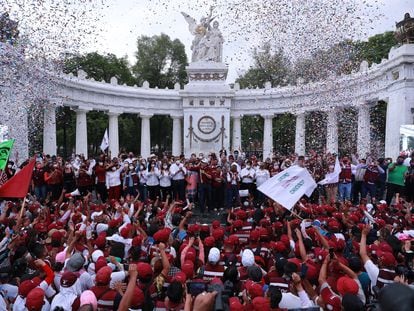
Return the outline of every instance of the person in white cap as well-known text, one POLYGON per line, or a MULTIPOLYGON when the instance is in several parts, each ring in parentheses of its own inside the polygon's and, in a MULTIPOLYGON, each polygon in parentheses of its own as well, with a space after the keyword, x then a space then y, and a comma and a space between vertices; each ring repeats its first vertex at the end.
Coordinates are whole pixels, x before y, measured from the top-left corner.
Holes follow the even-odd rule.
POLYGON ((215 247, 214 247, 210 249, 208 256, 208 263, 205 265, 203 275, 203 280, 207 281, 211 281, 214 278, 221 278, 223 275, 225 268, 221 261, 220 263, 221 254, 219 249, 215 247))

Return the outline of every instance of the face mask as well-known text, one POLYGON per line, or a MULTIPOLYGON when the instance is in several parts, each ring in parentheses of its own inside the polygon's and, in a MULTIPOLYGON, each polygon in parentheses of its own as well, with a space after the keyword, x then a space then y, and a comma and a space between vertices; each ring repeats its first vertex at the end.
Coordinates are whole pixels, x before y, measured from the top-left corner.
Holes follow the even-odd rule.
POLYGON ((103 162, 99 162, 99 165, 102 166, 103 166, 103 162))
POLYGON ((247 165, 246 168, 249 169, 252 167, 249 165, 247 165))
POLYGON ((12 168, 12 165, 10 164, 6 166, 9 168, 12 168))
POLYGON ((113 168, 112 166, 112 171, 116 171, 117 168, 114 166, 113 168))
POLYGON ((246 207, 250 206, 249 205, 249 202, 246 201, 242 204, 246 207))
POLYGON ((155 167, 155 164, 151 164, 151 167, 155 167))
POLYGON ((140 170, 144 170, 144 166, 142 164, 140 167, 140 170))
POLYGON ((163 168, 166 169, 169 167, 167 165, 163 165, 163 168))
POLYGON ((52 166, 55 168, 57 168, 59 166, 56 164, 52 166))
POLYGON ((177 165, 181 164, 179 163, 181 162, 177 160, 175 163, 177 165))
POLYGON ((133 166, 129 166, 129 169, 132 170, 135 168, 133 166))

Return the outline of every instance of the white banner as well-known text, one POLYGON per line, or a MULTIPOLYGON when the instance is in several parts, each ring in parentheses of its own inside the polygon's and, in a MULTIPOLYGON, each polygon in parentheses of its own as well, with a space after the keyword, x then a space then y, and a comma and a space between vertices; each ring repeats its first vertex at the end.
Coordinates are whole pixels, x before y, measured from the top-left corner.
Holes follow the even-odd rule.
POLYGON ((298 201, 303 195, 311 196, 312 193, 317 185, 307 169, 294 165, 278 174, 267 181, 258 188, 258 190, 277 202, 285 208, 291 210, 298 201))
POLYGON ((106 129, 101 143, 100 148, 103 152, 104 151, 109 147, 109 143, 108 130, 106 129))

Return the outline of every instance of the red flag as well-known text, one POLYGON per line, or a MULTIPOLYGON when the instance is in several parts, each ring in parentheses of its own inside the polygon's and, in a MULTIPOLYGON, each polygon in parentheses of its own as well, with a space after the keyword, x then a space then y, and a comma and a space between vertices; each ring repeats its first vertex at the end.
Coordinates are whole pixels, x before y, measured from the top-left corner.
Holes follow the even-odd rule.
POLYGON ((32 159, 27 165, 12 177, 5 183, 0 187, 0 198, 24 198, 27 194, 32 177, 32 175, 35 163, 35 159, 32 159))

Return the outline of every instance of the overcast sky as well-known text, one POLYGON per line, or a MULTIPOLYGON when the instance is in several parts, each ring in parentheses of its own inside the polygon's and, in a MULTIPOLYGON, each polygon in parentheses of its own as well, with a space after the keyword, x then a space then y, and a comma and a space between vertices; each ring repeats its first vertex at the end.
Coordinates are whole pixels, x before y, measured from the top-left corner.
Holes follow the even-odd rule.
MULTIPOLYGON (((193 38, 188 29, 187 24, 180 12, 184 11, 198 20, 207 14, 210 4, 217 6, 214 11, 225 39, 224 48, 224 62, 229 65, 229 73, 228 82, 232 82, 251 65, 251 50, 263 41, 263 32, 271 31, 271 39, 265 38, 275 45, 282 46, 290 57, 302 57, 303 51, 311 52, 325 44, 340 41, 337 37, 353 37, 353 39, 365 39, 372 35, 395 29, 395 23, 403 18, 405 11, 414 15, 414 0, 245 0, 241 1, 231 0, 88 0, 80 0, 79 4, 84 3, 99 3, 101 7, 96 12, 92 10, 92 18, 96 20, 99 34, 82 46, 84 51, 97 51, 103 53, 113 53, 121 57, 126 55, 132 65, 135 61, 136 41, 140 35, 158 35, 163 32, 173 39, 178 38, 185 45, 188 59, 192 58, 190 47, 193 38), (244 3, 235 10, 232 3, 244 3), (355 12, 355 3, 364 8, 355 12)), ((53 28, 53 20, 50 15, 57 15, 56 10, 50 9, 48 18, 39 17, 39 27, 53 28), (49 25, 47 19, 52 20, 49 25)), ((86 16, 74 21, 81 26, 73 28, 77 34, 82 34, 82 24, 87 27, 86 16)), ((63 31, 57 28, 59 33, 51 36, 52 40, 58 41, 67 40, 63 31)), ((22 5, 14 5, 15 11, 26 12, 35 5, 27 6, 21 10, 22 5)), ((35 3, 40 0, 23 1, 17 0, 4 0, 8 3, 35 3)), ((59 0, 42 0, 42 4, 47 3, 66 5, 59 0)), ((83 10, 76 6, 77 0, 72 0, 75 10, 83 10)), ((70 28, 66 27, 65 31, 70 32, 70 28)))
MULTIPOLYGON (((180 13, 181 10, 188 13, 198 20, 205 15, 211 2, 207 1, 205 5, 198 8, 191 6, 187 0, 174 0, 175 4, 163 5, 161 1, 141 0, 125 0, 119 1, 111 0, 105 9, 102 21, 102 32, 97 45, 90 47, 91 50, 97 49, 101 52, 113 53, 119 56, 127 55, 131 63, 134 62, 134 53, 136 49, 136 38, 141 35, 156 35, 162 32, 167 34, 172 38, 177 38, 185 44, 187 53, 190 59, 191 53, 190 49, 192 38, 185 21, 180 13)), ((365 16, 361 12, 361 18, 366 21, 366 32, 368 36, 394 29, 396 22, 401 20, 405 12, 409 12, 414 15, 414 0, 367 0, 378 7, 377 12, 372 16, 365 16)), ((229 82, 233 82, 237 75, 248 67, 251 63, 250 53, 251 47, 258 43, 253 41, 236 40, 236 41, 224 43, 224 52, 225 62, 229 64, 229 82), (233 56, 235 53, 243 55, 235 60, 233 56)), ((235 39, 226 37, 226 29, 222 29, 225 39, 235 39)))

